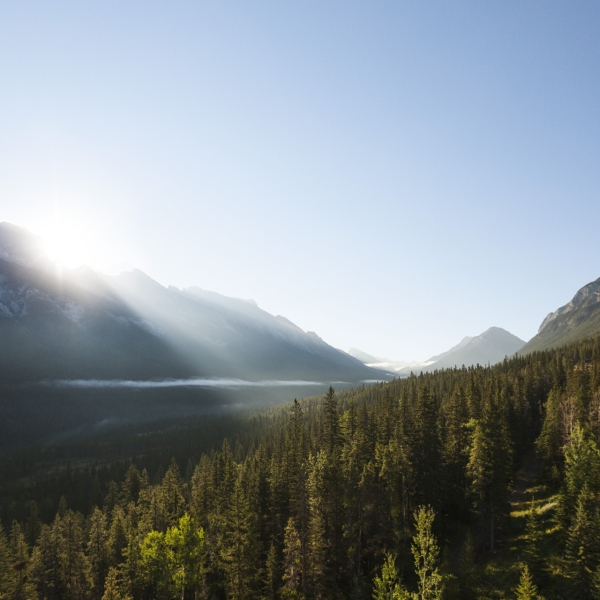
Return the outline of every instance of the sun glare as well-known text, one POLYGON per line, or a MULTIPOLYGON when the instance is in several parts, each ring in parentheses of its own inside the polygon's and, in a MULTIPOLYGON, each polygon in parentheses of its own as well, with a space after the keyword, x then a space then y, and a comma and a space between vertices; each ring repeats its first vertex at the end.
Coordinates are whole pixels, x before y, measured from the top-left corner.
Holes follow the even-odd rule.
POLYGON ((44 240, 46 251, 51 260, 67 268, 76 268, 84 264, 89 264, 97 259, 98 255, 93 240, 85 229, 78 224, 61 221, 59 222, 53 222, 41 235, 44 240))

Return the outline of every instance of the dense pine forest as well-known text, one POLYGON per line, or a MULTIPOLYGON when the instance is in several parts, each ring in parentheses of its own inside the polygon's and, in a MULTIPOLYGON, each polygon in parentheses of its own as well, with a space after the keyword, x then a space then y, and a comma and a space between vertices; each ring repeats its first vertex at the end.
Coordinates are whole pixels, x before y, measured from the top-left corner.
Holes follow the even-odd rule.
POLYGON ((495 366, 446 370, 337 393, 332 388, 325 396, 235 417, 209 417, 185 424, 176 423, 160 432, 132 433, 132 442, 97 442, 94 459, 76 461, 66 449, 33 450, 4 458, 1 471, 0 598, 120 600, 124 599, 341 599, 600 598, 600 338, 507 360, 495 366), (61 468, 39 468, 41 457, 52 455, 61 468))

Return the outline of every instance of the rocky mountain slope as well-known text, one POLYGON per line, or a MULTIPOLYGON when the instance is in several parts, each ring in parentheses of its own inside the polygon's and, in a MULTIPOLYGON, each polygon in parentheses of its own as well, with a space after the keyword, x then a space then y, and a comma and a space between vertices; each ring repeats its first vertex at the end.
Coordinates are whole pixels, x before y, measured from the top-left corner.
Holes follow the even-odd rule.
POLYGON ((537 334, 520 350, 523 354, 569 343, 600 333, 600 278, 580 288, 571 301, 546 317, 540 326, 537 334))

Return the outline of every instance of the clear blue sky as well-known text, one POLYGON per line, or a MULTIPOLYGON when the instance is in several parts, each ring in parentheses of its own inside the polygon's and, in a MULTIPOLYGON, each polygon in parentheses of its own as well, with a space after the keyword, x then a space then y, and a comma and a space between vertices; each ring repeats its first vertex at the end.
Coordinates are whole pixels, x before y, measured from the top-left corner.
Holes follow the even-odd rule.
POLYGON ((55 224, 61 232, 72 224, 95 249, 95 260, 128 261, 164 284, 196 286, 254 300, 271 313, 282 314, 341 349, 352 347, 398 359, 423 359, 495 324, 529 340, 546 314, 569 300, 578 288, 600 275, 600 3, 596 2, 73 2, 1 2, 0 7, 0 218, 46 233, 55 224))

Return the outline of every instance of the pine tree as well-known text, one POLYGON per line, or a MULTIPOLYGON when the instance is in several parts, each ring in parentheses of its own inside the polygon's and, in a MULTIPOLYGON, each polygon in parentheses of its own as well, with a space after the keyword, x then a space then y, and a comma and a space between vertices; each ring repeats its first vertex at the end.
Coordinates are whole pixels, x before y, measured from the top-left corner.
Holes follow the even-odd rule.
POLYGON ((123 563, 124 559, 124 552, 127 545, 126 522, 124 511, 120 506, 116 506, 113 511, 107 543, 107 552, 109 560, 111 566, 117 567, 123 563))
POLYGON ((591 587, 591 576, 597 569, 600 563, 600 520, 594 497, 585 484, 577 500, 576 511, 569 529, 567 533, 566 556, 570 566, 573 577, 585 588, 591 587))
POLYGON ((531 508, 529 512, 526 524, 526 541, 525 556, 527 564, 532 573, 539 579, 542 575, 543 571, 544 563, 541 552, 540 546, 543 535, 542 527, 541 527, 539 510, 535 506, 532 499, 531 508))
POLYGON ((110 567, 106 580, 103 593, 102 600, 123 600, 119 589, 118 578, 118 570, 114 567, 110 567))
POLYGON ((564 444, 564 439, 561 415, 560 413, 562 397, 559 390, 553 389, 548 396, 545 406, 545 417, 543 423, 542 430, 536 442, 537 449, 548 467, 558 464, 562 456, 562 448, 564 444))
POLYGON ((494 537, 497 518, 507 515, 509 504, 509 487, 511 476, 512 450, 506 412, 501 401, 500 395, 496 393, 496 397, 490 397, 484 408, 481 421, 475 423, 475 427, 472 437, 469 461, 467 469, 472 481, 472 489, 482 522, 482 529, 487 518, 489 530, 490 551, 494 552, 494 537))
POLYGON ((284 547, 284 573, 283 578, 285 590, 294 591, 299 591, 301 586, 302 567, 301 544, 300 538, 294 524, 294 520, 290 518, 285 530, 284 547))
POLYGON ((248 500, 243 487, 241 477, 238 477, 235 483, 233 492, 225 518, 225 531, 224 544, 222 552, 222 558, 225 564, 226 584, 229 593, 229 597, 235 600, 241 600, 251 597, 255 581, 253 580, 256 573, 253 552, 253 544, 254 540, 251 513, 248 500))
POLYGON ((41 528, 41 522, 39 516, 39 511, 37 503, 33 500, 28 503, 29 513, 25 533, 27 545, 31 548, 33 548, 39 536, 41 528))
POLYGON ((1 523, 0 524, 0 598, 10 598, 14 595, 17 583, 15 573, 11 568, 13 563, 13 557, 1 523))
POLYGON ((470 530, 468 530, 460 555, 459 572, 458 579, 459 597, 462 600, 471 600, 475 598, 476 575, 475 554, 473 539, 470 530))
POLYGON ((159 503, 162 525, 161 529, 171 526, 175 526, 184 512, 184 499, 182 491, 182 482, 178 466, 173 458, 171 463, 162 481, 159 492, 159 503))
POLYGON ((418 504, 438 506, 439 501, 439 471, 441 464, 441 447, 438 428, 438 417, 433 396, 428 387, 424 386, 419 393, 413 418, 410 453, 410 460, 413 472, 412 477, 414 484, 413 494, 418 504))
POLYGON ((466 511, 465 501, 466 497, 465 491, 467 486, 466 477, 466 469, 468 458, 466 450, 468 446, 468 431, 465 425, 469 421, 466 399, 463 391, 460 386, 451 395, 449 400, 444 407, 444 423, 443 466, 446 483, 445 504, 449 512, 458 515, 466 511))
POLYGON ((135 466, 131 463, 126 473, 124 481, 122 485, 122 495, 125 506, 131 502, 136 503, 139 497, 142 486, 142 479, 139 472, 135 466))
POLYGON ((279 596, 278 591, 280 584, 279 569, 277 563, 277 553, 274 544, 271 544, 267 555, 264 584, 264 596, 265 600, 276 600, 279 596))
MULTIPOLYGON (((32 565, 30 570, 32 577, 36 584, 38 596, 39 598, 54 599, 56 591, 60 589, 60 583, 58 579, 58 566, 57 545, 54 538, 54 529, 47 525, 42 525, 36 546, 33 552, 31 561, 32 565)), ((0 563, 0 573, 2 573, 2 566, 0 563)))
POLYGON ((330 386, 324 398, 322 409, 323 416, 322 429, 322 447, 327 453, 332 453, 339 443, 340 439, 338 404, 334 389, 330 386))
POLYGON ((93 585, 94 597, 101 598, 104 590, 104 582, 108 572, 109 562, 107 545, 108 537, 106 518, 103 512, 96 507, 91 515, 87 547, 91 570, 91 578, 93 585))
POLYGON ((516 600, 537 600, 539 597, 537 588, 533 582, 532 577, 526 564, 522 569, 520 582, 516 590, 516 600))

